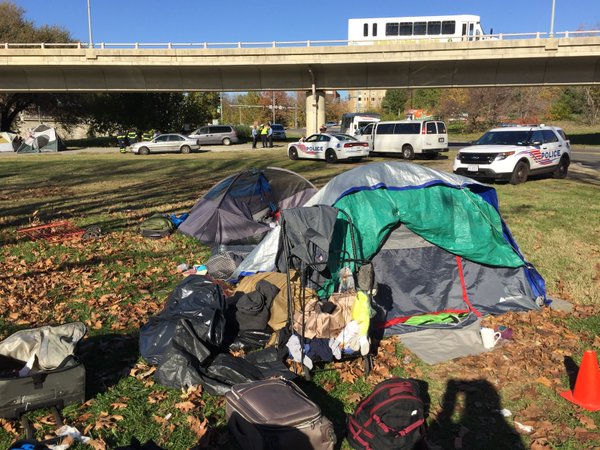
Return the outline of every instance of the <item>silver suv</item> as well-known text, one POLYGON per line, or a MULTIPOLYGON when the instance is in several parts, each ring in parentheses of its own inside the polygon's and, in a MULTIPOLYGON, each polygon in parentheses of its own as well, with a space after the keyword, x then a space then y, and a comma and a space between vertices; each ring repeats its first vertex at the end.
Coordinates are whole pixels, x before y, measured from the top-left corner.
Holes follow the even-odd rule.
POLYGON ((233 127, 229 125, 208 125, 198 129, 189 135, 189 138, 196 139, 200 145, 219 144, 229 145, 233 143, 238 143, 239 139, 237 133, 233 127))
POLYGON ((454 173, 474 178, 488 178, 509 180, 511 184, 517 184, 525 182, 530 174, 552 173, 555 178, 566 178, 570 162, 570 142, 561 128, 543 125, 533 126, 514 126, 494 128, 485 133, 481 138, 458 152, 453 165, 454 173))

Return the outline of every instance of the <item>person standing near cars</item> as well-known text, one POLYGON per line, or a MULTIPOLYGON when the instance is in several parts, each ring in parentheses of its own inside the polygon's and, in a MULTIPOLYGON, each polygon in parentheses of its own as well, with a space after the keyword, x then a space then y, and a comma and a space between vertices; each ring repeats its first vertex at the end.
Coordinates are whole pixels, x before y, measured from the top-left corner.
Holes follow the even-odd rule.
POLYGON ((267 126, 267 134, 268 146, 269 148, 273 148, 273 132, 270 121, 267 126))
POLYGON ((119 146, 120 153, 126 153, 126 147, 128 146, 127 135, 125 131, 124 130, 120 130, 117 134, 116 138, 119 146))
POLYGON ((258 128, 256 124, 252 126, 251 134, 252 136, 252 149, 256 149, 256 147, 258 140, 258 128))
POLYGON ((138 141, 138 137, 137 132, 135 129, 130 129, 127 134, 128 145, 131 145, 137 142, 138 141))
POLYGON ((267 148, 267 142, 268 132, 267 127, 262 124, 261 123, 261 128, 260 137, 261 135, 262 148, 267 148))

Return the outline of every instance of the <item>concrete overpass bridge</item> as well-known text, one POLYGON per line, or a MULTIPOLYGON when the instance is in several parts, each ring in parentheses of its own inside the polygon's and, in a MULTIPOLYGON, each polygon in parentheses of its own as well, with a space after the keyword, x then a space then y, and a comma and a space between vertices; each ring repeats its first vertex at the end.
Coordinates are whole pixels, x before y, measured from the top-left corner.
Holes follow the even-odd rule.
POLYGON ((510 39, 491 39, 463 42, 387 42, 382 45, 347 45, 348 41, 324 41, 325 45, 316 45, 310 42, 248 47, 241 43, 220 45, 224 48, 214 48, 206 44, 151 44, 121 44, 88 46, 80 44, 0 44, 0 92, 134 92, 292 90, 304 90, 309 92, 307 103, 308 130, 316 129, 325 117, 323 90, 332 90, 446 87, 485 87, 551 85, 600 85, 600 36, 510 39))

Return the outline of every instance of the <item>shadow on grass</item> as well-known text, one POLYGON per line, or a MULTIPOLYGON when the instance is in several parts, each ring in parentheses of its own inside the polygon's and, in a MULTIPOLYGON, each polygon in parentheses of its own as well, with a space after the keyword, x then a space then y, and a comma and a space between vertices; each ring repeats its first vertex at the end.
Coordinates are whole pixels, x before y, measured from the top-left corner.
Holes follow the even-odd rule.
POLYGON ((139 356, 138 335, 114 334, 104 334, 89 337, 79 344, 78 353, 86 369, 86 398, 94 398, 100 393, 106 392, 110 387, 116 385, 121 378, 128 376, 130 371, 134 366, 139 356))
POLYGON ((525 450, 525 444, 514 428, 507 422, 500 412, 502 408, 499 395, 493 385, 486 380, 448 380, 442 403, 442 410, 437 416, 437 420, 429 425, 428 440, 444 449, 452 448, 481 449, 502 448, 516 450, 525 450))

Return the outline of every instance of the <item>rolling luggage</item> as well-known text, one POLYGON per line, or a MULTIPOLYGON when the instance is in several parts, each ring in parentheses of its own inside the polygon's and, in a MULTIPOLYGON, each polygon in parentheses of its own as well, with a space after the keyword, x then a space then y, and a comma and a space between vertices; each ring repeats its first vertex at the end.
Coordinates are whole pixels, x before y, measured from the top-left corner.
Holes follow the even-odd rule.
POLYGON ((86 376, 85 367, 74 354, 74 348, 87 331, 84 323, 77 322, 54 327, 47 326, 34 329, 18 331, 0 343, 0 418, 21 419, 28 437, 33 436, 31 425, 22 414, 28 411, 43 408, 52 408, 57 424, 61 423, 59 411, 66 405, 85 402, 85 382, 86 376))
POLYGON ((332 423, 322 415, 319 407, 309 399, 303 391, 291 381, 280 379, 270 379, 234 385, 230 392, 226 393, 226 413, 230 432, 244 450, 333 450, 336 440, 332 423))

